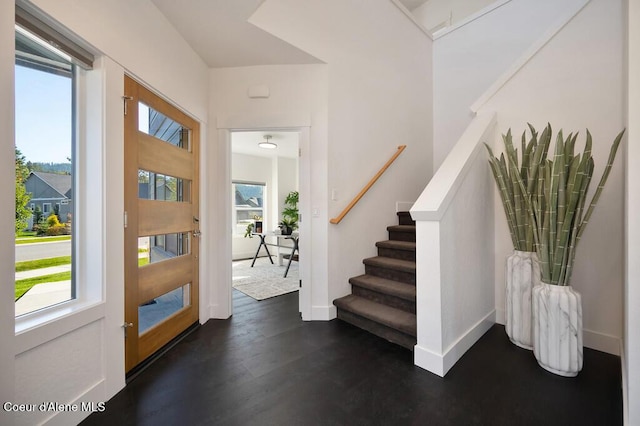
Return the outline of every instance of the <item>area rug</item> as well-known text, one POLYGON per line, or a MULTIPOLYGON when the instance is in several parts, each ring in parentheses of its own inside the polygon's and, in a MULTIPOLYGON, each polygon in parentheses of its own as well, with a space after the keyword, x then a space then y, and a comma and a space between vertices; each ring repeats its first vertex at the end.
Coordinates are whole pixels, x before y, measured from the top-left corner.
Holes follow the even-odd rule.
POLYGON ((286 259, 283 266, 277 265, 277 257, 274 256, 274 264, 272 265, 267 257, 257 259, 253 268, 251 267, 252 259, 233 262, 233 287, 258 301, 297 291, 299 287, 299 283, 298 262, 293 261, 286 278, 284 276, 287 262, 286 259))

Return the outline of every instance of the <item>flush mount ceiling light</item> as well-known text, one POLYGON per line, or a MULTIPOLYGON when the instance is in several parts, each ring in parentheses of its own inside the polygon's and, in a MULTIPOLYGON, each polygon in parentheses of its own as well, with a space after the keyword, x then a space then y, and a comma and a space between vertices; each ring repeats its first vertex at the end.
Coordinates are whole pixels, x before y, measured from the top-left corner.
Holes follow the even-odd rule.
POLYGON ((274 143, 269 141, 272 137, 271 135, 264 135, 265 141, 260 142, 258 145, 260 148, 269 149, 273 149, 277 148, 277 144, 274 143))

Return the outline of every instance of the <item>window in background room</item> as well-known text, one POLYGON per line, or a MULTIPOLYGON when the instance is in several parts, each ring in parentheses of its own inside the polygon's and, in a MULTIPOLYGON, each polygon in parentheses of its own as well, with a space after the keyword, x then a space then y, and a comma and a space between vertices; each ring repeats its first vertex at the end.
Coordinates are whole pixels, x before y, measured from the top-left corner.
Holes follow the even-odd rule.
POLYGON ((232 194, 234 194, 232 219, 234 235, 244 235, 248 224, 252 223, 256 220, 265 220, 264 213, 264 201, 266 198, 266 185, 262 183, 233 182, 232 186, 232 194))

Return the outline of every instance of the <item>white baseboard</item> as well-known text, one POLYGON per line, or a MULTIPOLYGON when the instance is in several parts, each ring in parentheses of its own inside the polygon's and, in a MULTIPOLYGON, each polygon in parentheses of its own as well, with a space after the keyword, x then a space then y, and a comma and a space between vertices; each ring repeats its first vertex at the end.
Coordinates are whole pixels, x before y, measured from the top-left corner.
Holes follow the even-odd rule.
POLYGON ((337 308, 333 305, 328 306, 311 306, 311 321, 329 321, 337 317, 337 308))
POLYGON ((223 309, 220 305, 213 305, 213 304, 208 306, 208 312, 209 316, 208 319, 227 319, 231 316, 227 309, 223 309))
MULTIPOLYGON (((78 405, 78 411, 67 411, 55 413, 44 422, 47 426, 67 426, 71 424, 78 424, 90 415, 93 411, 82 411, 82 403, 105 403, 105 380, 101 380, 94 385, 77 398, 69 403, 78 405)), ((62 401, 50 401, 55 402, 63 403, 62 401)))
POLYGON ((433 352, 426 348, 416 345, 414 348, 414 363, 415 365, 443 378, 445 373, 443 368, 444 364, 443 357, 437 353, 433 352))
POLYGON ((474 344, 495 324, 495 310, 492 311, 479 321, 460 337, 445 351, 444 358, 444 368, 445 374, 464 354, 474 344))
POLYGON ((583 329, 583 346, 588 348, 593 349, 614 355, 619 356, 621 355, 620 349, 621 341, 619 337, 609 335, 585 329, 583 329))
POLYGON ((414 349, 414 364, 441 377, 443 377, 464 354, 474 344, 495 324, 495 318, 496 312, 493 310, 459 337, 442 355, 434 352, 426 348, 416 345, 414 349))

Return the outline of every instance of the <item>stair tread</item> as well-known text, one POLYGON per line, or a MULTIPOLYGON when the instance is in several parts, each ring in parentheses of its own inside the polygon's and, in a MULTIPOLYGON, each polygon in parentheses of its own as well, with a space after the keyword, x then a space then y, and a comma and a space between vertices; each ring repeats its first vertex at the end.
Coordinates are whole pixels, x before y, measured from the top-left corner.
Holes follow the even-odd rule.
POLYGON ((416 298, 416 287, 412 285, 367 274, 349 278, 349 282, 354 285, 372 290, 377 292, 415 302, 416 298))
POLYGON ((387 231, 404 232, 411 233, 415 233, 416 227, 415 225, 391 225, 387 227, 387 231))
POLYGON ((395 240, 386 240, 382 241, 376 242, 376 247, 396 249, 397 250, 416 251, 416 243, 414 242, 395 240))
POLYGON ((395 270, 412 273, 416 273, 416 262, 405 260, 381 256, 377 256, 375 257, 367 258, 362 261, 366 265, 375 266, 395 270))
POLYGON ((339 308, 353 313, 368 319, 379 323, 412 336, 416 336, 416 315, 354 295, 348 295, 341 298, 334 300, 334 304, 339 308))

